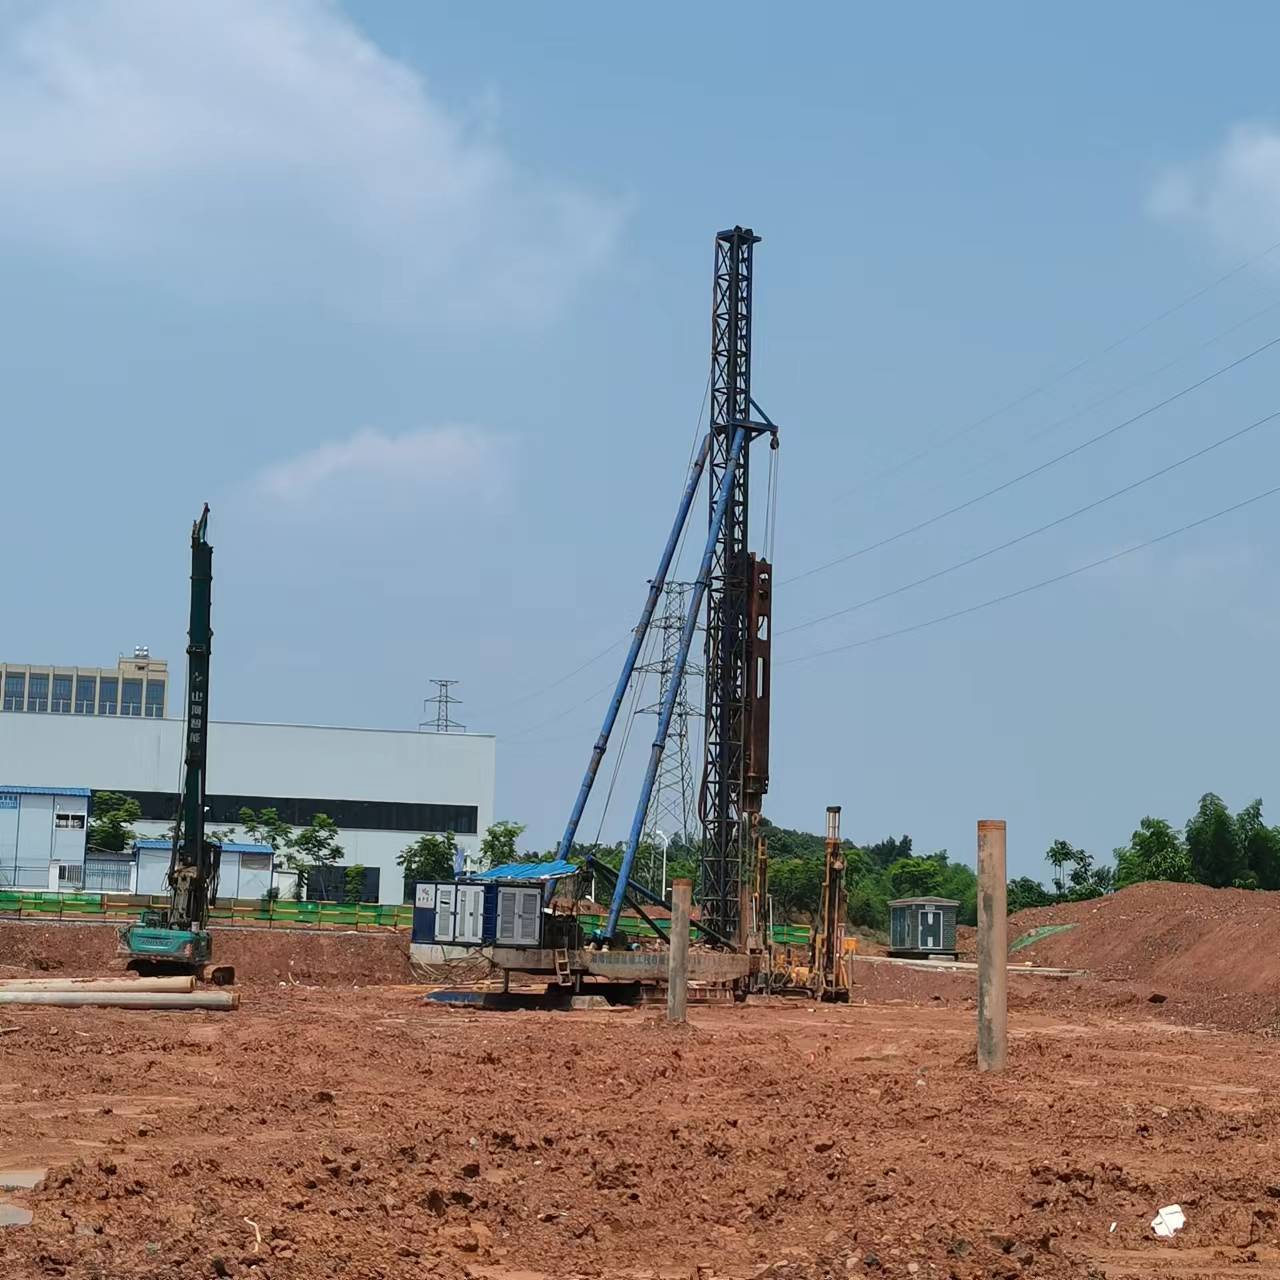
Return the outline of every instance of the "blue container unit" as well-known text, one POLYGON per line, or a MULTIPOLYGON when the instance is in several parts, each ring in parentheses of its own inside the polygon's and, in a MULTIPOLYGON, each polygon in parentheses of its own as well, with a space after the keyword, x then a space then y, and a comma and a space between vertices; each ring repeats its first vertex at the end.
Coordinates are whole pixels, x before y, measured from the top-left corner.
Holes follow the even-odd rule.
POLYGON ((542 946, 543 897, 541 887, 527 882, 474 881, 452 882, 423 882, 415 885, 412 942, 467 947, 489 946, 535 948, 542 946))

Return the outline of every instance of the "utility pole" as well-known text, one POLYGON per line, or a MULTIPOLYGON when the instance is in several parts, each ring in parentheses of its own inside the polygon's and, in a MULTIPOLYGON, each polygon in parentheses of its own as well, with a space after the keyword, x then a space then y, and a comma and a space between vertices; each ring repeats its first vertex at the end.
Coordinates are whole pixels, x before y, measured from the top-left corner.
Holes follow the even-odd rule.
POLYGON ((692 882, 688 879, 676 879, 672 887, 672 909, 668 964, 667 1021, 672 1024, 680 1024, 686 1021, 688 966, 692 882))
POLYGON ((431 683, 437 687, 437 693, 435 697, 424 700, 424 714, 428 714, 427 707, 435 706, 434 720, 428 719, 420 722, 419 729, 437 733, 460 732, 465 731, 465 725, 453 720, 450 713, 452 707, 460 705, 460 700, 451 695, 450 689, 460 681, 452 679, 432 679, 431 683))
POLYGON ((977 871, 978 1015, 978 1069, 982 1072, 1002 1072, 1007 1062, 1007 933, 1006 822, 1002 820, 979 820, 978 825, 977 871))
MULTIPOLYGON (((675 696, 674 712, 647 813, 643 843, 647 856, 636 870, 636 879, 665 898, 666 890, 659 866, 665 866, 667 847, 673 838, 687 839, 694 825, 694 776, 689 740, 689 721, 698 717, 688 693, 689 676, 700 677, 702 668, 689 663, 675 696)), ((645 713, 659 714, 672 683, 684 623, 693 584, 686 582, 668 582, 663 588, 661 612, 654 619, 649 630, 658 632, 657 656, 636 670, 658 676, 658 696, 655 703, 640 709, 645 713)))

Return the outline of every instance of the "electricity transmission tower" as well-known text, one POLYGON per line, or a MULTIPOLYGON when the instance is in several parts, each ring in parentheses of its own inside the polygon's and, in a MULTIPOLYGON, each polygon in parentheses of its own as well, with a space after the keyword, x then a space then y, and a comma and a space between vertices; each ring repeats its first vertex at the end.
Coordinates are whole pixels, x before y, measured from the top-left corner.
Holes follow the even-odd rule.
POLYGON ((452 719, 450 714, 451 708, 460 705, 460 700, 451 695, 450 689, 460 681, 449 679, 432 679, 431 683, 437 687, 437 693, 435 697, 424 700, 424 714, 428 714, 427 707, 435 706, 434 718, 421 721, 418 729, 439 733, 445 733, 453 731, 465 731, 466 726, 452 719))
MULTIPOLYGON (((701 716, 688 692, 690 679, 699 679, 702 669, 691 662, 687 666, 681 688, 677 691, 669 734, 646 814, 641 857, 637 858, 635 876, 643 884, 666 895, 662 884, 665 847, 676 837, 683 838, 695 828, 694 775, 689 740, 689 721, 701 716)), ((670 688, 693 584, 686 582, 667 582, 663 589, 661 610, 654 618, 650 630, 657 633, 657 651, 652 660, 637 670, 658 675, 657 701, 640 710, 658 715, 670 688)))

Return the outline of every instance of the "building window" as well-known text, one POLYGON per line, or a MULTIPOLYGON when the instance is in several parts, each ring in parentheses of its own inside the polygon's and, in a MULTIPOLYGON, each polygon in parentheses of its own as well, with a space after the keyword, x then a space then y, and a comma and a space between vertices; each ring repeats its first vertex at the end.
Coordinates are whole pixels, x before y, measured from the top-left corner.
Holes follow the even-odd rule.
POLYGON ((99 682, 98 713, 102 715, 117 715, 118 678, 103 676, 99 682))
MULTIPOLYGON (((248 808, 256 812, 273 807, 285 822, 292 826, 306 826, 320 813, 325 813, 342 829, 448 833, 478 835, 478 812, 476 806, 427 803, 376 801, 333 798, 308 798, 209 794, 206 799, 206 819, 214 825, 236 825, 241 809, 248 808)), ((180 799, 176 793, 132 791, 126 793, 139 801, 144 821, 171 822, 180 799)))
POLYGON ((70 829, 83 830, 85 826, 85 815, 69 813, 56 813, 55 818, 55 827, 61 829, 70 829))
POLYGON ((121 698, 120 715, 125 716, 134 716, 139 718, 142 714, 143 692, 143 682, 139 679, 126 679, 121 682, 121 698))
POLYGON ((69 675, 60 675, 54 674, 52 684, 52 692, 51 709, 54 713, 67 714, 71 712, 73 678, 69 675))
POLYGON ((31 673, 29 677, 28 687, 27 712, 48 712, 49 675, 31 673))
POLYGON ((241 871, 269 871, 271 867, 271 855, 266 853, 261 854, 255 853, 241 853, 240 858, 241 871))
POLYGON ((4 711, 23 711, 25 704, 25 688, 26 678, 24 673, 9 673, 5 675, 4 690, 4 711))
POLYGON ((162 718, 164 709, 165 689, 165 681, 152 679, 146 683, 146 717, 151 718, 162 718))
POLYGON ((75 713, 94 715, 96 707, 96 677, 91 676, 77 675, 75 679, 75 713))

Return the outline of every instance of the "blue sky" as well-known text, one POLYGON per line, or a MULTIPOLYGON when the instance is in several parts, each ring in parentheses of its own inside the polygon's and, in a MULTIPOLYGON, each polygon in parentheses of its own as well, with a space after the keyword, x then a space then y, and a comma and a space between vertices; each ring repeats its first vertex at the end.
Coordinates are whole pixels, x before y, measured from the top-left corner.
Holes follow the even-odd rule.
MULTIPOLYGON (((182 663, 186 528, 204 499, 214 506, 216 716, 413 727, 431 675, 458 678, 468 726, 499 733, 499 804, 542 847, 555 840, 595 732, 616 654, 547 692, 541 690, 631 627, 674 505, 707 380, 711 235, 736 221, 758 230, 755 392, 784 430, 776 562, 779 580, 881 539, 1052 457, 1280 335, 1280 253, 1254 262, 1155 324, 1147 322, 1280 239, 1280 118, 1271 63, 1280 21, 1269 6, 1085 5, 1057 15, 1018 6, 740 6, 732 30, 712 6, 412 6, 85 0, 0 6, 0 385, 3 396, 4 656, 13 661, 105 662, 137 642, 182 663), (886 477, 898 463, 1043 385, 1044 389, 886 477)), ((1280 425, 1272 425, 981 564, 778 641, 770 817, 816 830, 831 802, 858 839, 910 831, 918 847, 971 858, 977 817, 1007 817, 1013 871, 1043 874, 1042 851, 1059 835, 1104 854, 1150 812, 1183 821, 1203 790, 1279 801, 1273 742, 1277 497, 1103 568, 962 619, 810 661, 787 661, 944 614, 1106 555, 1280 483, 1280 425)), ((778 589, 777 630, 882 593, 1053 519, 1280 408, 1278 347, 1023 484, 879 550, 778 589)), ((617 838, 629 820, 642 725, 605 819, 594 809, 583 829, 617 838)))

